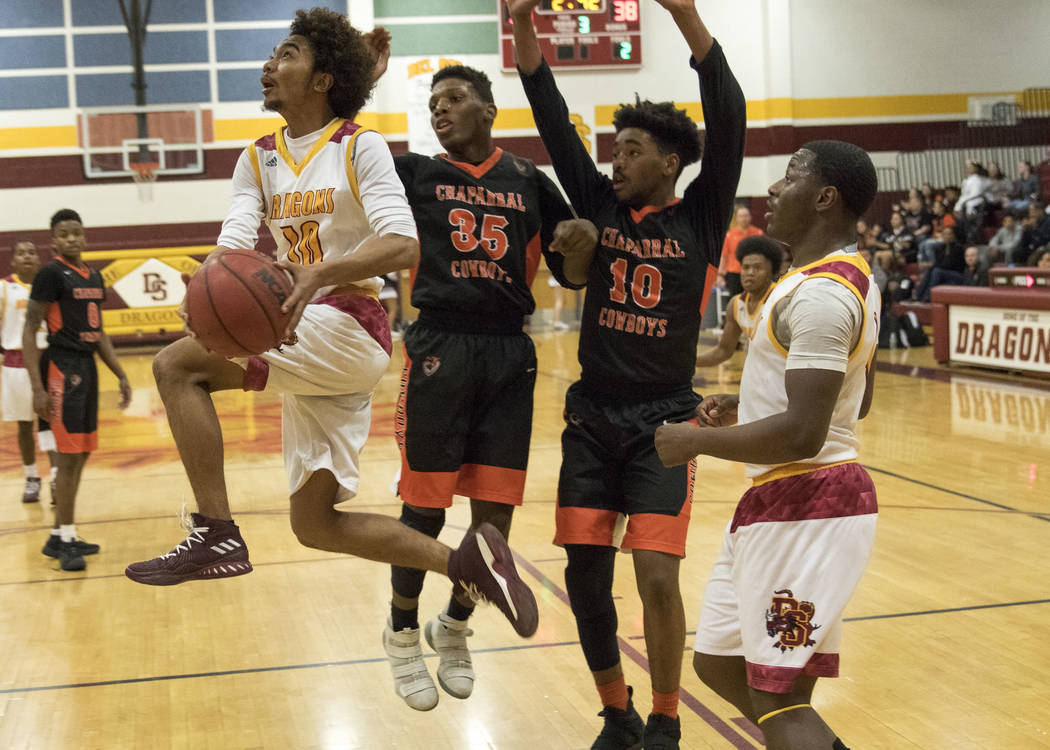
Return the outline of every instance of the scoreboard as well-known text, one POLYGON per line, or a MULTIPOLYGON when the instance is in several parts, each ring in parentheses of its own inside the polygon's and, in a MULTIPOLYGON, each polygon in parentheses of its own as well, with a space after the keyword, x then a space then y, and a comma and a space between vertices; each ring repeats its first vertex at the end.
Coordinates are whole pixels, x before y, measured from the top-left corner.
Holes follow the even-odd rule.
MULTIPOLYGON (((637 68, 641 66, 640 0, 542 0, 533 13, 533 21, 544 57, 551 68, 574 69, 594 69, 637 68)), ((513 25, 503 0, 497 0, 501 17, 500 40, 503 71, 514 71, 516 67, 513 43, 513 25)))

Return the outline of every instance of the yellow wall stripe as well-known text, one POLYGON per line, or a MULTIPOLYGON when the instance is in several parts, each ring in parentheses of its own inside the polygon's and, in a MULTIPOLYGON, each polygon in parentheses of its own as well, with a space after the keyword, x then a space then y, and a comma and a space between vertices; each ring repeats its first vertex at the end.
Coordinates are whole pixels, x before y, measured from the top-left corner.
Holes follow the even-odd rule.
MULTIPOLYGON (((1013 96, 1020 102, 1018 92, 975 94, 970 93, 918 95, 818 98, 793 99, 784 97, 747 101, 748 120, 752 122, 774 120, 842 119, 939 115, 966 116, 969 96, 1013 96)), ((0 151, 34 148, 76 148, 78 144, 76 126, 55 126, 0 128, 0 151)), ((215 140, 246 143, 273 132, 282 124, 278 117, 219 119, 214 120, 215 140)), ((385 134, 402 134, 408 132, 408 114, 403 112, 378 113, 365 111, 356 120, 364 127, 385 134)), ((526 130, 536 128, 529 108, 505 108, 500 109, 494 127, 498 130, 526 130)), ((594 106, 596 126, 611 126, 614 112, 620 104, 594 106)), ((677 102, 695 121, 702 121, 700 102, 677 102)))

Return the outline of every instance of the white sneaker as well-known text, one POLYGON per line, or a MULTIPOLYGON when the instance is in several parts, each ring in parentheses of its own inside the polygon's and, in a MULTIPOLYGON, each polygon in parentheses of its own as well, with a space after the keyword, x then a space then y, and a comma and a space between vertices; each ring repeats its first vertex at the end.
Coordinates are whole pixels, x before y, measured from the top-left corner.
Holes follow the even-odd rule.
POLYGON ((437 671, 438 681, 444 691, 455 698, 467 699, 472 693, 475 678, 470 653, 467 647, 466 638, 473 635, 473 631, 467 627, 467 622, 454 619, 442 612, 426 623, 424 632, 427 642, 434 651, 438 653, 440 659, 437 671))
POLYGON ((420 711, 432 710, 438 704, 438 692, 424 662, 421 648, 419 628, 411 629, 407 628, 397 632, 393 632, 391 620, 388 618, 383 634, 383 646, 387 655, 394 681, 395 691, 411 708, 420 711))

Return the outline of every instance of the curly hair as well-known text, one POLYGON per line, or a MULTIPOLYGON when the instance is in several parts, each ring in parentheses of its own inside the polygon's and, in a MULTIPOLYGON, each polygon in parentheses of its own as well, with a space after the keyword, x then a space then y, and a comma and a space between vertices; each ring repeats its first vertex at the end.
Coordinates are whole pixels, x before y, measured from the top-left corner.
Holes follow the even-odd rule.
POLYGON ((753 235, 745 238, 739 242, 735 253, 737 260, 742 262, 745 256, 758 254, 763 256, 770 261, 774 278, 776 278, 781 265, 783 255, 779 243, 764 235, 753 235))
POLYGON ((434 74, 431 83, 431 88, 443 80, 451 78, 464 80, 471 85, 481 100, 487 103, 494 103, 490 80, 484 72, 473 68, 461 65, 453 65, 442 68, 434 74))
POLYGON ((360 31, 353 27, 345 16, 327 8, 314 7, 308 11, 301 9, 297 11, 290 27, 290 34, 304 36, 308 41, 314 57, 314 70, 332 75, 334 82, 327 95, 329 106, 337 116, 351 120, 369 99, 374 85, 373 76, 375 57, 360 31))
POLYGON ((679 158, 679 175, 684 167, 699 160, 702 152, 700 137, 696 125, 683 110, 676 109, 673 102, 661 102, 655 103, 648 100, 641 100, 636 93, 635 105, 623 104, 614 112, 613 123, 617 133, 626 128, 639 128, 651 134, 662 154, 675 153, 679 158))

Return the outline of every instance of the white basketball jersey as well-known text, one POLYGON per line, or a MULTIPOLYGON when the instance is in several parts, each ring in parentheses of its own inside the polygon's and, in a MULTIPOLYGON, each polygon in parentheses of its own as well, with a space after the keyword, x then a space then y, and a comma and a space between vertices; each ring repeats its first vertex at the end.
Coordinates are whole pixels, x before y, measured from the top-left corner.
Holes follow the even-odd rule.
MULTIPOLYGON (((354 122, 336 117, 322 132, 306 155, 297 163, 287 148, 283 128, 257 141, 246 149, 264 200, 264 219, 277 245, 278 257, 298 264, 310 264, 351 254, 364 241, 374 234, 362 205, 353 163, 353 156, 357 138, 364 130, 354 122)), ((375 277, 355 284, 376 293, 382 288, 382 279, 375 277)))
MULTIPOLYGON (((858 341, 850 353, 842 386, 833 413, 826 440, 818 454, 805 460, 805 464, 828 464, 857 459, 858 449, 855 428, 866 387, 866 371, 877 346, 879 313, 881 309, 880 293, 866 262, 856 254, 843 252, 826 256, 811 264, 791 271, 779 280, 762 307, 756 333, 750 343, 741 381, 738 422, 742 424, 759 420, 786 411, 788 404, 785 382, 785 376, 788 352, 775 337, 773 327, 777 303, 796 292, 803 283, 816 278, 830 279, 842 284, 860 300, 863 324, 858 341)), ((745 471, 749 477, 755 477, 775 469, 775 465, 748 464, 745 471)))
MULTIPOLYGON (((30 286, 23 283, 13 274, 0 281, 0 288, 2 323, 0 327, 0 346, 5 351, 22 350, 22 338, 30 292, 30 286)), ((42 323, 41 329, 37 334, 37 345, 40 350, 47 347, 46 323, 42 323)))
POLYGON ((748 304, 750 297, 750 292, 742 292, 731 299, 729 307, 730 313, 741 329, 743 334, 749 339, 753 338, 762 309, 775 284, 771 284, 767 289, 764 296, 758 301, 753 313, 748 312, 748 304))

